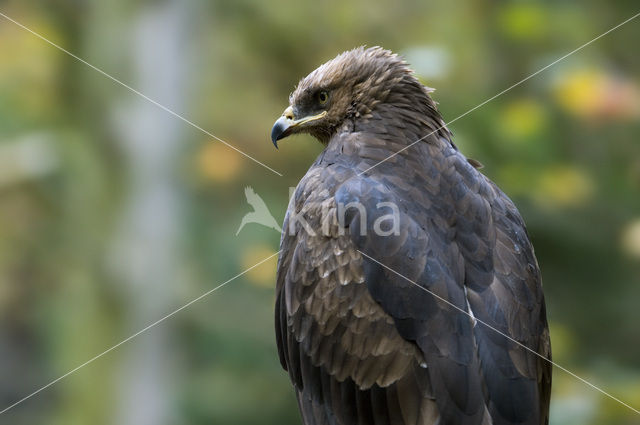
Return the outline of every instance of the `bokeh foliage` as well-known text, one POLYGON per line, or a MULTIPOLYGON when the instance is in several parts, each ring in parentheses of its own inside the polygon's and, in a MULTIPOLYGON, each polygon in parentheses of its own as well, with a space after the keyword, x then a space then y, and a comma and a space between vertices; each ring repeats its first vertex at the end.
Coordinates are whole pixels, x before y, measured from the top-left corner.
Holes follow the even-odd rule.
MULTIPOLYGON (((235 234, 242 216, 249 211, 243 188, 251 185, 281 221, 290 191, 322 148, 308 137, 293 137, 275 151, 268 140, 269 128, 287 105, 287 95, 302 76, 343 50, 362 45, 380 45, 405 55, 425 84, 432 86, 446 121, 452 119, 637 12, 636 2, 568 1, 450 2, 300 2, 241 0, 175 2, 185 15, 183 104, 177 112, 284 174, 273 174, 185 123, 181 123, 179 150, 168 173, 180 203, 172 243, 176 253, 175 282, 162 290, 167 313, 277 251, 278 232, 252 224, 235 234)), ((157 314, 140 318, 130 312, 154 297, 134 296, 121 274, 114 235, 130 193, 136 164, 131 162, 120 125, 136 126, 135 116, 121 113, 137 96, 0 16, 0 396, 0 410, 159 318, 157 314)), ((640 20, 633 21, 451 125, 460 150, 484 164, 484 171, 513 198, 527 221, 543 273, 555 361, 636 407, 640 407, 640 56, 637 52, 640 20)), ((299 424, 295 402, 286 376, 278 362, 272 327, 275 260, 271 259, 158 326, 168 340, 164 360, 170 380, 166 423, 201 424, 299 424)), ((0 0, 1 11, 127 83, 137 75, 135 60, 146 57, 132 41, 140 18, 169 2, 75 0, 0 0)), ((115 424, 122 404, 122 371, 129 349, 151 335, 143 334, 0 417, 0 424, 115 424)), ((638 416, 556 368, 552 401, 551 424, 638 424, 638 416)), ((158 122, 177 119, 150 105, 152 118, 158 122)), ((141 256, 158 248, 141 240, 141 256)))

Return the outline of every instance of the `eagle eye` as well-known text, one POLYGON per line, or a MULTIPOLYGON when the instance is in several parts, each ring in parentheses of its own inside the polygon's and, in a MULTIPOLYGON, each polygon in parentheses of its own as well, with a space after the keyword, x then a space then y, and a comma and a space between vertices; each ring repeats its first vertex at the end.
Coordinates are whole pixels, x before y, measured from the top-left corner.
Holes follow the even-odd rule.
POLYGON ((320 105, 325 105, 327 102, 329 97, 327 92, 325 91, 320 91, 316 96, 318 101, 320 105))

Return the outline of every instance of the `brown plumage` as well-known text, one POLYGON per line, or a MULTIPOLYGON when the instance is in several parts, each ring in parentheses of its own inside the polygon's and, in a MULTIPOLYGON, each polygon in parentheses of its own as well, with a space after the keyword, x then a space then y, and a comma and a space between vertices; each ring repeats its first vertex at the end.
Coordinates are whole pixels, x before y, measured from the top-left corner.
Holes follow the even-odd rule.
POLYGON ((280 361, 292 379, 305 425, 547 424, 551 376, 551 364, 479 322, 486 323, 549 359, 550 347, 539 269, 521 217, 510 199, 457 150, 428 90, 419 82, 402 59, 381 48, 360 48, 341 54, 304 78, 290 97, 290 106, 272 128, 272 142, 297 132, 310 133, 327 146, 297 186, 284 221, 277 277, 276 330, 280 361), (378 205, 386 201, 398 207, 397 233, 375 231, 375 222, 390 211, 378 205), (369 256, 471 314, 464 314, 375 262, 369 256), (430 133, 425 139, 384 162, 387 157, 430 133), (354 202, 363 207, 347 209, 343 207, 354 202))

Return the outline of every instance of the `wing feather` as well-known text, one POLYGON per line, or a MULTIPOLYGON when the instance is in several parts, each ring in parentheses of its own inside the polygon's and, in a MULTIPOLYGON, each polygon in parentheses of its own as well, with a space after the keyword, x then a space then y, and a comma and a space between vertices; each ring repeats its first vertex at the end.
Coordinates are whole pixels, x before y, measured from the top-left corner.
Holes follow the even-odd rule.
MULTIPOLYGON (((521 217, 509 199, 453 148, 440 150, 426 143, 420 156, 396 158, 395 162, 381 165, 375 177, 355 173, 367 166, 340 152, 325 151, 303 179, 292 197, 285 220, 278 269, 276 312, 276 333, 281 361, 294 383, 305 424, 390 424, 417 425, 438 422, 456 424, 538 424, 547 423, 551 372, 549 363, 517 344, 521 343, 545 357, 551 356, 538 266, 521 217), (386 212, 376 208, 382 202, 392 202, 400 207, 400 227, 397 235, 381 237, 373 232, 373 222, 386 212), (344 223, 337 220, 337 206, 357 202, 365 206, 366 218, 356 209, 346 211, 344 223), (294 217, 302 216, 316 229, 327 228, 325 234, 310 235, 294 217), (504 337, 480 322, 488 324, 518 342, 504 337), (394 173, 401 161, 403 175, 394 173), (292 234, 289 220, 294 220, 292 234), (430 160, 429 166, 419 162, 430 160)), ((370 155, 378 155, 381 143, 366 135, 370 155)), ((358 144, 358 136, 348 135, 352 150, 358 144)))

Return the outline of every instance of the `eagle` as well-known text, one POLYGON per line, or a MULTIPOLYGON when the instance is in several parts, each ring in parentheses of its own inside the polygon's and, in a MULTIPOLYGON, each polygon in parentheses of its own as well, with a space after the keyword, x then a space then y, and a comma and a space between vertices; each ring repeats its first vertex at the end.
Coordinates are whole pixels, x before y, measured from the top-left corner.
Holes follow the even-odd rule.
POLYGON ((478 171, 479 163, 466 158, 455 145, 430 93, 402 58, 385 49, 360 47, 340 54, 302 79, 289 98, 290 105, 272 127, 272 143, 296 133, 308 133, 325 146, 292 194, 282 228, 276 283, 275 329, 280 362, 290 376, 304 425, 395 425, 548 424, 551 379, 551 349, 539 267, 522 218, 512 201, 490 180, 478 171))

